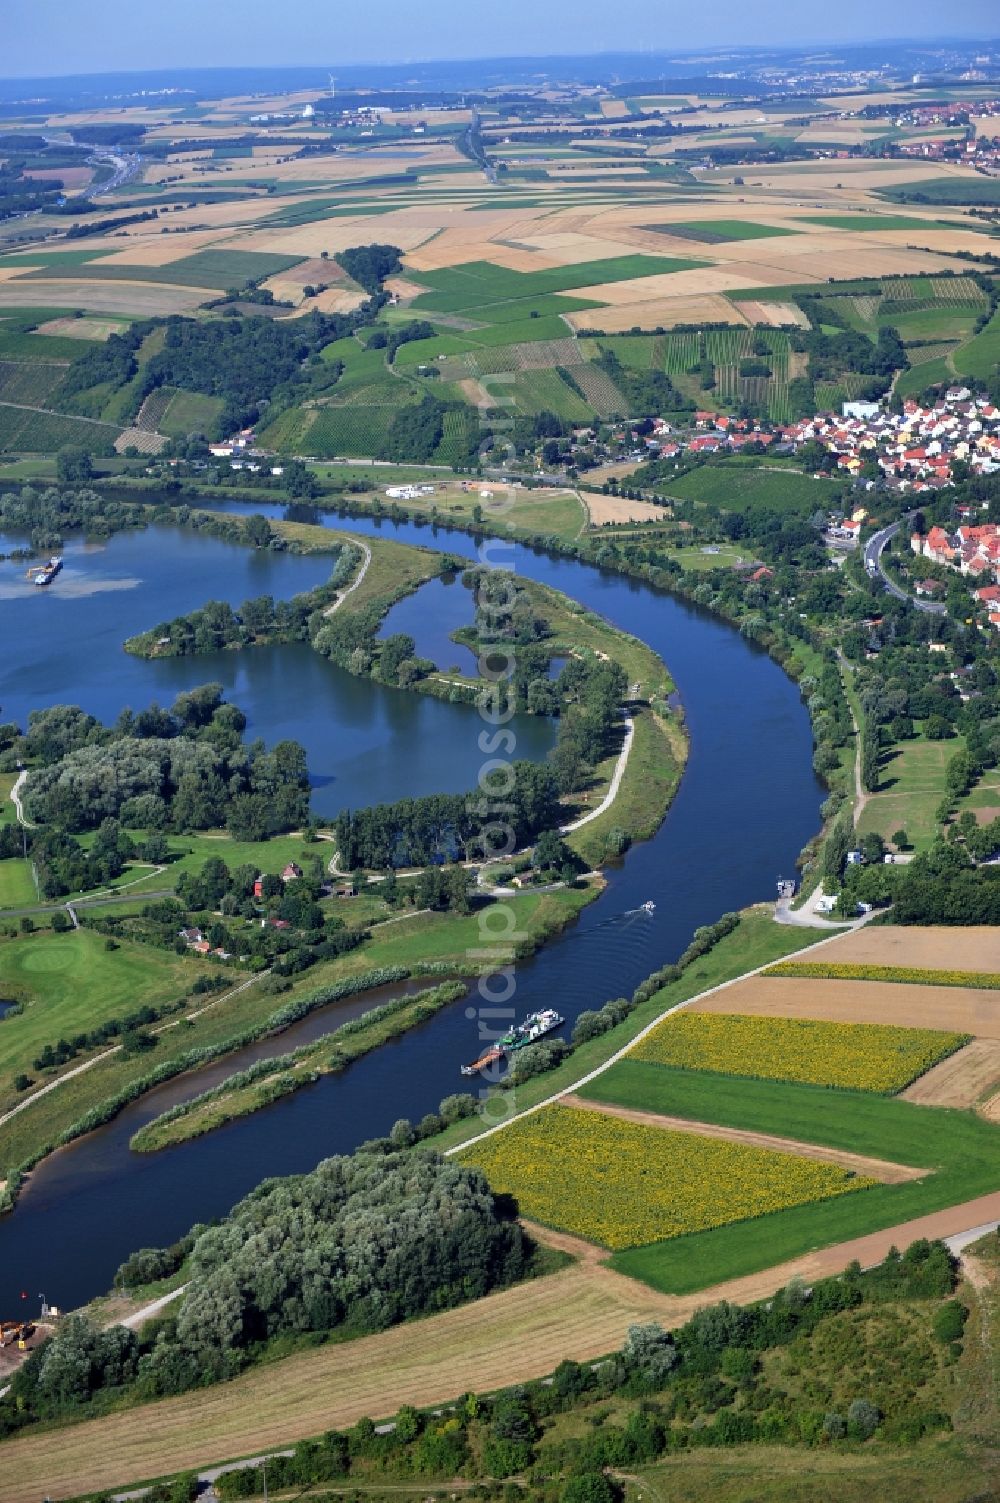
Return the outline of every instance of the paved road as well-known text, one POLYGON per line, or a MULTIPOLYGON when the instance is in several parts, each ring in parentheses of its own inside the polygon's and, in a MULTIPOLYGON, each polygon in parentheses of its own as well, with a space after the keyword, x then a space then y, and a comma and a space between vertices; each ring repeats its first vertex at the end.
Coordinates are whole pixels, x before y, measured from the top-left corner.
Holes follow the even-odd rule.
POLYGON ((864 559, 866 570, 870 575, 880 577, 887 592, 896 598, 906 602, 925 614, 938 615, 946 615, 946 607, 942 603, 918 599, 908 594, 889 578, 882 564, 882 555, 887 545, 905 523, 909 526, 910 514, 902 519, 876 532, 865 546, 864 559))

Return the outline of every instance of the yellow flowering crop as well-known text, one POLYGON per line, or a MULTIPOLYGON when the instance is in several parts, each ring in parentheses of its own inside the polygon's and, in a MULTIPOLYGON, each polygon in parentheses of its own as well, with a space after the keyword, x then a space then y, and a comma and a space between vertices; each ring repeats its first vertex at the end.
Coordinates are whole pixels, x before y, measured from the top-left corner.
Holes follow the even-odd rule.
POLYGON ((882 1025, 757 1016, 683 1012, 667 1018, 633 1048, 630 1057, 662 1065, 748 1077, 794 1081, 887 1094, 901 1090, 938 1061, 968 1041, 968 1034, 882 1025))
POLYGON ((462 1160, 484 1170, 494 1191, 515 1195, 524 1216, 614 1249, 641 1245, 760 1216, 806 1202, 813 1202, 872 1185, 876 1181, 852 1176, 838 1166, 789 1154, 628 1121, 595 1111, 553 1105, 522 1119, 462 1153, 462 1160))
POLYGON ((935 969, 867 963, 789 961, 778 963, 767 968, 762 974, 769 976, 854 980, 960 987, 996 990, 1000 989, 1000 974, 956 969, 935 969))

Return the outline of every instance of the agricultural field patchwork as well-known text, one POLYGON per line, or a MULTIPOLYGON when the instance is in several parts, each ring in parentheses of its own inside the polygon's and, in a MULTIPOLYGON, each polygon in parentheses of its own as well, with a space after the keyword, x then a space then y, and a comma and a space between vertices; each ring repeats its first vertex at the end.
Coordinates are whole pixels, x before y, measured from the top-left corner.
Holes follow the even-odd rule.
POLYGON ((525 1216, 616 1250, 657 1242, 770 1214, 780 1210, 868 1188, 874 1181, 850 1176, 836 1166, 787 1154, 627 1121, 595 1112, 554 1105, 525 1118, 460 1154, 463 1161, 484 1170, 494 1190, 515 1196, 525 1216))
POLYGON ((666 1019, 629 1052, 632 1059, 670 1067, 889 1094, 899 1092, 930 1067, 969 1041, 968 1034, 876 1024, 832 1023, 796 1018, 774 1018, 718 1013, 684 1013, 666 1019))

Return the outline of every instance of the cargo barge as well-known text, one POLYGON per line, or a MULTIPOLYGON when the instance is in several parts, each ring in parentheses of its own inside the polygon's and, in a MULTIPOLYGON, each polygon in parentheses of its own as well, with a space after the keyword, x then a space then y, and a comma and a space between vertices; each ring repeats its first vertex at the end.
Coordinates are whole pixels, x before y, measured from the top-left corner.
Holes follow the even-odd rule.
POLYGON ((61 556, 53 556, 47 563, 40 568, 33 568, 28 571, 34 585, 38 587, 44 587, 50 584, 63 567, 63 560, 61 556))
POLYGON ((514 1026, 470 1065, 462 1066, 461 1073, 465 1076, 472 1076, 494 1064, 502 1063, 511 1054, 539 1040, 564 1025, 565 1019, 553 1009, 546 1009, 530 1015, 520 1024, 514 1026))

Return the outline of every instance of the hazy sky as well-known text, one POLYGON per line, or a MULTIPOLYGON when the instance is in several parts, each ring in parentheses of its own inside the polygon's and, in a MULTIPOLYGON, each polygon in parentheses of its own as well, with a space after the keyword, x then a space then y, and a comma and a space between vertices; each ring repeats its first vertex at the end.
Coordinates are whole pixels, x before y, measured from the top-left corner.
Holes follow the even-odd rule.
POLYGON ((705 0, 696 4, 651 0, 507 0, 490 6, 477 0, 234 0, 4 0, 0 9, 0 76, 9 77, 189 66, 324 64, 627 50, 719 48, 728 42, 799 45, 813 41, 863 41, 897 34, 909 39, 942 35, 989 36, 1000 31, 995 0, 965 0, 964 5, 942 7, 939 0, 915 0, 889 7, 866 0, 764 0, 705 0))

